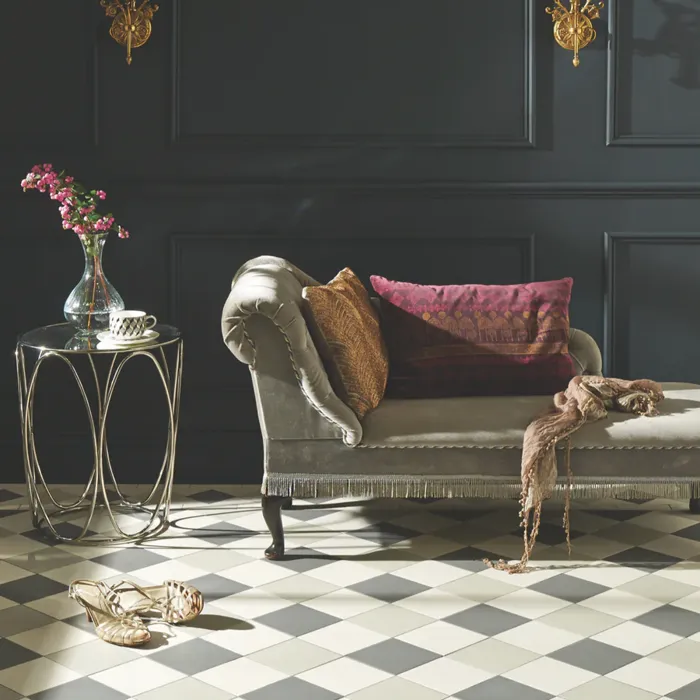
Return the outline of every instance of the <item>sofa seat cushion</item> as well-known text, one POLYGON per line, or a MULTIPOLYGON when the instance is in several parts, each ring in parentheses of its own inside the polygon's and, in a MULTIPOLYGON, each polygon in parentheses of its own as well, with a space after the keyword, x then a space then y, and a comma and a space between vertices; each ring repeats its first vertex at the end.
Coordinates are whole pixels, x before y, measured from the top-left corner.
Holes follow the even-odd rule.
MULTIPOLYGON (((433 399, 386 399, 364 418, 362 446, 381 448, 470 448, 521 449, 525 429, 532 420, 551 406, 552 398, 545 396, 501 396, 497 397, 468 397, 433 399)), ((664 383, 663 387, 665 398, 659 405, 659 416, 643 417, 612 411, 606 419, 585 425, 572 436, 571 443, 573 449, 663 449, 700 448, 700 385, 684 383, 664 383)))

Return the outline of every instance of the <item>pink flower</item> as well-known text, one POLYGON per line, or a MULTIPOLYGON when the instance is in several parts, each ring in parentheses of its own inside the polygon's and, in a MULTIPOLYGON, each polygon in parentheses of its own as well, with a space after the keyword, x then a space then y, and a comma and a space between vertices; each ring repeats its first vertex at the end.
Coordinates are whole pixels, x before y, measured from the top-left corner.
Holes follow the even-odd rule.
POLYGON ((63 228, 67 230, 72 229, 73 227, 73 226, 69 221, 65 220, 64 220, 62 224, 63 228))
POLYGON ((70 184, 68 183, 72 183, 74 180, 75 179, 71 176, 67 176, 64 178, 64 182, 70 184))
POLYGON ((96 196, 100 199, 102 200, 106 199, 106 194, 105 192, 101 190, 97 190, 96 192, 96 196))
POLYGON ((124 228, 120 226, 118 228, 118 237, 124 239, 129 238, 129 232, 124 228))

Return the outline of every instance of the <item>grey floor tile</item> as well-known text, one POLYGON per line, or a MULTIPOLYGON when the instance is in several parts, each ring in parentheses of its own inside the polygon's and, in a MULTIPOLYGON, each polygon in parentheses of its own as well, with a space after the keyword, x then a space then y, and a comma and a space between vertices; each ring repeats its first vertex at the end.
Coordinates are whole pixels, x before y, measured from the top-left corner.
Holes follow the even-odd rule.
POLYGON ((294 636, 298 637, 303 635, 339 622, 339 618, 300 604, 297 604, 272 612, 255 619, 260 623, 294 636))
POLYGON ((399 674, 439 658, 440 655, 395 639, 391 639, 350 654, 350 657, 368 665, 395 675, 399 674))
POLYGON ((291 677, 277 682, 246 694, 242 696, 243 700, 336 700, 341 697, 336 693, 312 684, 295 677, 291 677))
POLYGON ((455 614, 444 619, 445 622, 489 636, 493 636, 531 621, 527 618, 495 608, 486 604, 481 604, 455 614))
POLYGON ((306 506, 297 508, 293 506, 290 510, 283 510, 283 514, 300 521, 309 522, 328 515, 338 512, 337 510, 311 507, 306 506))
POLYGON ((460 700, 516 700, 550 700, 554 696, 531 687, 497 676, 453 695, 460 700))
POLYGON ((674 700, 698 700, 700 697, 700 680, 697 680, 668 694, 668 697, 674 700))
POLYGON ((63 592, 67 592, 68 587, 64 584, 58 582, 40 575, 33 575, 17 580, 8 582, 0 585, 0 595, 13 601, 19 603, 26 603, 63 592))
POLYGON ((688 637, 700 631, 700 614, 671 605, 664 605, 640 616, 634 619, 634 622, 641 624, 684 637, 688 637))
POLYGON ((4 669, 37 659, 40 655, 22 646, 16 644, 7 639, 0 638, 0 671, 4 669))
POLYGON ((127 548, 112 552, 92 559, 99 564, 115 569, 122 572, 128 572, 165 562, 168 558, 143 548, 127 548))
POLYGON ((203 682, 193 678, 185 678, 180 680, 139 695, 137 700, 232 700, 234 696, 227 692, 221 690, 203 682))
MULTIPOLYGON (((542 522, 539 528, 537 538, 537 542, 543 544, 551 546, 558 545, 566 543, 566 533, 564 528, 561 523, 542 522)), ((583 535, 584 533, 571 528, 570 535, 571 540, 583 535)), ((511 532, 514 536, 522 537, 522 530, 518 529, 511 532)))
POLYGON ((201 503, 212 504, 227 500, 230 500, 234 497, 229 493, 216 489, 208 489, 189 494, 188 498, 201 503))
POLYGON ((604 560, 648 571, 653 571, 666 568, 680 561, 680 558, 640 547, 632 547, 616 554, 606 557, 604 560))
POLYGON ((0 685, 0 700, 21 700, 22 696, 6 687, 0 685))
POLYGON ((382 546, 387 546, 410 539, 422 533, 402 527, 388 523, 378 523, 363 528, 351 531, 353 535, 360 538, 374 542, 382 546))
POLYGON ((187 675, 193 675, 236 659, 241 655, 202 639, 194 639, 154 653, 149 658, 187 675))
POLYGON ((373 597, 388 603, 393 603, 429 589, 427 586, 390 574, 383 574, 359 583, 348 587, 349 590, 353 590, 373 597))
POLYGON ((595 515, 613 520, 622 521, 628 520, 640 516, 640 511, 636 509, 624 509, 586 509, 586 511, 595 515))
POLYGON ((249 586, 215 574, 210 574, 188 581, 188 583, 193 586, 201 592, 206 602, 211 602, 249 589, 249 586))
POLYGON ((80 679, 46 690, 31 696, 31 700, 126 700, 128 696, 105 685, 88 678, 80 678, 80 679))
POLYGON ((228 522, 223 521, 208 526, 187 531, 183 536, 200 539, 215 545, 226 545, 249 537, 258 535, 258 532, 249 530, 228 522))
POLYGON ((23 495, 19 493, 9 490, 5 488, 0 488, 0 503, 5 503, 13 500, 22 499, 23 495))
POLYGON ((700 523, 697 523, 688 527, 674 532, 674 535, 696 541, 700 540, 700 523))
POLYGON ((527 588, 574 603, 578 603, 608 590, 608 587, 566 574, 561 574, 536 583, 527 588))
POLYGON ((55 619, 43 613, 21 605, 17 605, 0 611, 0 638, 7 637, 50 624, 55 622, 55 619))
POLYGON ((338 559, 336 558, 305 547, 301 547, 288 550, 285 555, 285 559, 274 563, 299 573, 303 573, 329 564, 338 559))
MULTIPOLYGON (((57 533, 61 536, 67 538, 76 538, 82 533, 83 527, 69 522, 59 522, 54 526, 57 533)), ((44 542, 48 544, 54 544, 55 540, 43 530, 31 529, 21 533, 23 536, 38 542, 44 542)), ((85 536, 90 536, 96 534, 94 530, 88 530, 85 536)))
POLYGON ((437 557, 437 560, 460 568, 468 571, 477 572, 484 570, 484 559, 497 560, 501 558, 498 554, 473 547, 467 546, 437 557))
POLYGON ((605 675, 615 670, 638 660, 640 656, 620 648, 589 639, 585 639, 548 654, 550 657, 562 662, 590 671, 599 675, 605 675))

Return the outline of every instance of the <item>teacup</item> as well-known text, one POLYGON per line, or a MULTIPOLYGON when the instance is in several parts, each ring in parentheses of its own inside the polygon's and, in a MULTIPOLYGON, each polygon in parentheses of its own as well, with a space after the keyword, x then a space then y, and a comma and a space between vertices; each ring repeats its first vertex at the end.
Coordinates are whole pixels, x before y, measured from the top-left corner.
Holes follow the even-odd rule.
POLYGON ((137 339, 144 335, 144 333, 152 328, 156 325, 157 321, 156 317, 140 310, 122 310, 110 312, 110 320, 109 327, 111 336, 115 339, 124 340, 137 339))

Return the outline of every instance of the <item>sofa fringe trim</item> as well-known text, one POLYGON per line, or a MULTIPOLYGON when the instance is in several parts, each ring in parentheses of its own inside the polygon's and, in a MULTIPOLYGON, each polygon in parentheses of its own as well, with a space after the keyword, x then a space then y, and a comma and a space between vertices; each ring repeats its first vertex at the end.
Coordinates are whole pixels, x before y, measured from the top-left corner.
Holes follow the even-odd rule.
MULTIPOLYGON (((470 498, 519 499, 522 487, 520 480, 470 477, 417 477, 396 475, 378 476, 293 474, 271 473, 264 476, 261 492, 266 495, 305 498, 332 498, 339 497, 362 498, 470 498)), ((576 499, 623 498, 660 498, 679 499, 700 498, 700 481, 688 478, 660 479, 581 478, 576 480, 571 489, 571 496, 576 499)), ((552 498, 558 500, 564 500, 566 478, 559 479, 552 498)))

